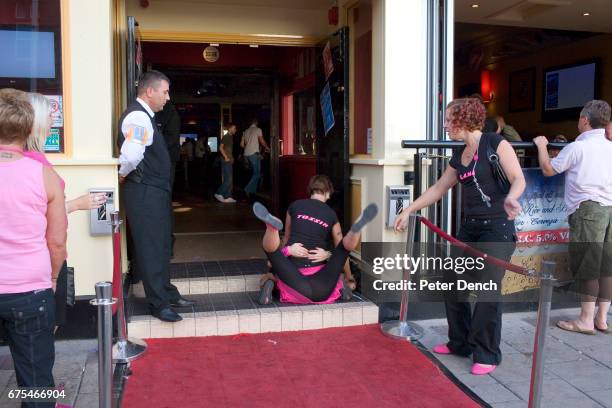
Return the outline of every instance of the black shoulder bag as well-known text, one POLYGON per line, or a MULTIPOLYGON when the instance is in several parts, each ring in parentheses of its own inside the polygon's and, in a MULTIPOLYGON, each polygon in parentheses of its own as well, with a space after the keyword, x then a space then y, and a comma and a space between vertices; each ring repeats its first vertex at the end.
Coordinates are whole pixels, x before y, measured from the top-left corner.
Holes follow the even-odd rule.
POLYGON ((492 172, 495 180, 501 191, 506 195, 509 191, 511 185, 501 165, 500 161, 499 156, 491 144, 491 137, 482 135, 488 138, 487 143, 487 159, 491 167, 492 172))

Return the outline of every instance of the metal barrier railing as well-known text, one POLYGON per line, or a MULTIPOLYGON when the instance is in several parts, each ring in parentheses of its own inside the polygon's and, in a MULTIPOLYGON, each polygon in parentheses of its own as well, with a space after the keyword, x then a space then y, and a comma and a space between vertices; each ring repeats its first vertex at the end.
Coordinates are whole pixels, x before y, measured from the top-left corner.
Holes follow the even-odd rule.
MULTIPOLYGON (((402 148, 416 149, 413 159, 414 174, 413 189, 413 197, 417 197, 421 195, 423 191, 423 160, 430 158, 440 158, 444 156, 440 152, 432 153, 423 153, 420 149, 451 149, 463 146, 464 142, 454 141, 443 141, 421 140, 416 141, 410 140, 403 140, 401 144, 402 148)), ((533 142, 509 142, 514 149, 535 149, 536 147, 533 142)), ((553 149, 561 149, 569 143, 549 142, 546 148, 553 149)), ((433 208, 431 220, 435 220, 439 217, 437 203, 432 206, 433 208)), ((416 237, 420 239, 420 226, 417 223, 415 233, 416 237)), ((456 206, 457 209, 456 220, 459 216, 460 208, 456 206)), ((439 218, 444 220, 443 216, 439 218)))
MULTIPOLYGON (((414 323, 408 321, 409 290, 405 289, 402 293, 400 305, 400 311, 399 320, 392 320, 382 323, 381 328, 382 332, 389 337, 406 340, 413 341, 420 339, 423 335, 423 329, 414 323)), ((412 215, 408 219, 406 253, 410 256, 412 255, 415 241, 415 234, 417 217, 412 215)), ((413 272, 410 268, 404 268, 402 272, 402 280, 406 282, 410 282, 413 272)))
MULTIPOLYGON (((123 281, 123 275, 121 265, 121 241, 120 228, 121 222, 119 212, 110 213, 113 239, 113 282, 99 282, 95 284, 96 298, 89 303, 98 307, 98 342, 99 382, 99 408, 108 408, 113 406, 113 381, 113 363, 115 363, 115 374, 124 377, 129 374, 129 363, 140 356, 146 351, 147 345, 143 340, 128 337, 128 333, 125 309, 123 281), (118 335, 114 347, 112 336, 112 325, 113 313, 116 317, 118 335)), ((117 388, 121 388, 120 384, 117 388)))
POLYGON ((98 322, 97 326, 98 334, 98 375, 99 397, 99 408, 112 408, 112 307, 117 301, 112 296, 112 282, 98 282, 95 286, 96 298, 90 301, 91 304, 98 307, 98 322))
MULTIPOLYGON (((543 383, 545 354, 546 334, 549 323, 554 279, 555 262, 543 260, 540 272, 510 264, 487 254, 486 260, 499 266, 506 264, 511 271, 530 277, 538 278, 540 282, 539 295, 539 303, 532 360, 532 364, 529 399, 529 408, 539 408, 541 404, 543 383)), ((381 323, 381 329, 384 334, 390 337, 412 341, 418 340, 423 334, 423 330, 416 324, 408 321, 408 284, 402 292, 399 320, 381 323)), ((430 227, 434 226, 417 214, 410 214, 407 226, 407 238, 406 255, 412 256, 414 247, 416 226, 419 221, 430 227)), ((474 249, 436 228, 436 233, 441 234, 452 243, 477 255, 480 251, 474 249)), ((403 278, 409 282, 413 271, 409 269, 403 269, 403 278)))
POLYGON ((128 338, 127 322, 126 321, 124 296, 123 279, 123 275, 121 265, 121 239, 120 228, 121 222, 119 212, 115 211, 110 214, 113 234, 113 293, 117 300, 117 308, 116 312, 118 331, 118 337, 113 349, 113 361, 119 363, 127 363, 139 357, 146 351, 147 345, 143 340, 130 337, 128 338))

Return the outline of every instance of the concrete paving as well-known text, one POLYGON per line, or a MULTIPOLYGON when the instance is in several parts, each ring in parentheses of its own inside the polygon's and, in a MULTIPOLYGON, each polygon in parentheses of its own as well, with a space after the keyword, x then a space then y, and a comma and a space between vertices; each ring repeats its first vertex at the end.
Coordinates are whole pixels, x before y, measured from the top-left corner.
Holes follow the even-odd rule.
MULTIPOLYGON (((612 408, 612 334, 598 333, 592 336, 563 331, 554 325, 558 320, 576 318, 580 309, 552 310, 550 325, 547 332, 544 385, 542 407, 558 408, 562 406, 575 408, 580 407, 605 407, 612 408)), ((526 313, 509 313, 504 315, 502 333, 502 346, 503 362, 493 373, 483 376, 473 376, 469 372, 472 363, 470 359, 452 355, 446 356, 434 355, 454 376, 487 403, 496 408, 512 408, 527 407, 529 397, 531 369, 535 328, 535 312, 526 313)), ((415 322, 425 329, 425 334, 420 342, 429 349, 436 345, 447 341, 447 327, 445 319, 434 319, 415 322)))
MULTIPOLYGON (((56 386, 65 390, 66 394, 64 399, 57 402, 65 406, 83 408, 89 408, 98 406, 97 397, 98 387, 97 340, 68 340, 56 342, 56 358, 53 372, 56 386)), ((8 392, 17 387, 12 361, 8 347, 0 347, 0 388, 2 392, 0 396, 0 407, 7 408, 17 408, 21 406, 20 401, 9 398, 8 392)))

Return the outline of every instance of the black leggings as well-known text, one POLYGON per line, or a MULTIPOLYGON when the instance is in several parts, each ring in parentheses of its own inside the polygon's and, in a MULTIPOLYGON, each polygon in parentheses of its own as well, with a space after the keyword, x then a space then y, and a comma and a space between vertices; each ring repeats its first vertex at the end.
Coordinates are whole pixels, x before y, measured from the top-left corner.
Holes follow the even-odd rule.
POLYGON ((272 266, 273 272, 286 284, 307 298, 314 302, 324 301, 329 297, 336 285, 345 263, 350 253, 347 249, 345 249, 341 241, 336 248, 332 251, 332 254, 323 268, 315 274, 307 276, 301 274, 296 265, 288 258, 283 255, 280 248, 271 253, 265 252, 272 266))

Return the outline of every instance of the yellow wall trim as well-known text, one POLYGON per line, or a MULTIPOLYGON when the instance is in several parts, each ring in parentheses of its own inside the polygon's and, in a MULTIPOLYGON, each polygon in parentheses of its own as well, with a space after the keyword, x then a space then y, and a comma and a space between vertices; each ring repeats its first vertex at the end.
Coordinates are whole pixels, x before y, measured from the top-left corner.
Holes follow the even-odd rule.
POLYGON ((71 33, 69 29, 69 0, 61 0, 60 6, 61 42, 62 78, 62 84, 64 124, 64 152, 62 153, 49 155, 49 157, 61 157, 68 158, 72 156, 72 150, 73 146, 72 141, 73 132, 72 125, 72 89, 71 87, 72 77, 70 51, 70 40, 71 33))
POLYGON ((148 30, 140 29, 141 40, 148 42, 174 42, 197 43, 205 43, 209 42, 229 44, 250 44, 265 45, 288 46, 296 46, 307 47, 316 46, 322 39, 310 36, 297 36, 266 34, 217 33, 166 31, 160 30, 148 30))

